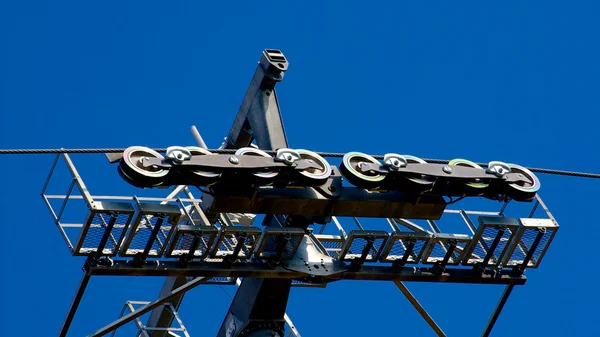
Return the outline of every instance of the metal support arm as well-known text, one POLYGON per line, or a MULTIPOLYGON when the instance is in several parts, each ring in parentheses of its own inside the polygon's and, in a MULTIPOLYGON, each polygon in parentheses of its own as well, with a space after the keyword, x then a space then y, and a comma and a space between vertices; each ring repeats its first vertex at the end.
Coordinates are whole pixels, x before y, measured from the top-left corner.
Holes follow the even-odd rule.
POLYGON ((161 297, 139 309, 124 316, 88 336, 93 337, 102 336, 118 328, 140 316, 148 312, 177 297, 199 285, 208 281, 208 278, 197 278, 171 291, 168 295, 161 297))
POLYGON ((269 150, 287 147, 287 141, 280 112, 279 105, 275 91, 275 85, 283 79, 284 72, 287 70, 288 64, 284 55, 278 50, 266 49, 263 53, 260 61, 231 128, 227 137, 227 148, 237 148, 248 146, 254 138, 260 148, 269 150))
POLYGON ((394 282, 401 291, 409 301, 426 321, 439 337, 446 337, 446 335, 432 318, 417 300, 414 296, 402 282, 398 280, 394 280, 394 282))

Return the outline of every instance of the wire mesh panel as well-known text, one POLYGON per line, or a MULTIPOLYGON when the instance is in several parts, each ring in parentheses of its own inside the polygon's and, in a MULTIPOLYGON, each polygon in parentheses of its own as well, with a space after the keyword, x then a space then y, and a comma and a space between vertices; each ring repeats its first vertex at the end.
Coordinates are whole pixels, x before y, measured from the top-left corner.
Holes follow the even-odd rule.
POLYGON ((485 266, 496 266, 500 264, 511 242, 519 227, 517 220, 513 218, 501 217, 478 217, 479 225, 467 250, 463 264, 468 265, 473 265, 483 263, 488 253, 491 254, 485 266), (489 252, 493 247, 493 252, 489 252))
POLYGON ((365 261, 372 262, 377 260, 389 236, 388 232, 377 230, 352 230, 349 234, 341 249, 339 260, 346 261, 351 261, 356 259, 360 259, 363 254, 363 252, 369 245, 371 246, 368 250, 365 261))
POLYGON ((392 262, 399 261, 405 258, 406 253, 408 252, 405 263, 417 264, 420 260, 423 253, 432 235, 425 233, 396 232, 392 234, 381 254, 380 261, 383 262, 392 262))
POLYGON ((94 207, 89 213, 84 223, 75 247, 72 254, 78 256, 96 254, 101 248, 99 255, 106 256, 112 256, 116 255, 123 240, 134 213, 133 207, 127 203, 103 202, 95 202, 94 207))
POLYGON ((531 257, 526 267, 529 268, 537 268, 539 265, 559 226, 550 219, 537 219, 524 218, 519 219, 520 225, 507 253, 502 264, 507 267, 511 267, 523 264, 528 254, 532 249, 531 257))
POLYGON ((457 265, 461 262, 466 251, 466 247, 470 244, 471 240, 470 236, 462 234, 454 234, 438 233, 433 235, 425 251, 425 253, 421 261, 426 264, 432 264, 443 261, 447 254, 450 254, 447 265, 457 265))
POLYGON ((175 233, 165 254, 167 258, 179 257, 190 254, 191 250, 193 250, 193 258, 203 258, 207 256, 219 233, 219 231, 216 227, 206 226, 178 225, 175 230, 175 233))
POLYGON ((263 232, 258 246, 255 253, 255 257, 262 258, 271 258, 275 257, 281 260, 288 260, 293 258, 305 234, 304 230, 297 228, 274 228, 266 227, 263 232))
POLYGON ((333 235, 319 234, 315 234, 314 237, 318 239, 321 244, 326 250, 327 254, 334 259, 338 259, 343 245, 345 241, 341 235, 333 235))
POLYGON ((120 252, 120 256, 131 257, 138 255, 145 257, 161 257, 169 241, 173 228, 179 221, 181 214, 180 208, 174 205, 154 204, 138 204, 137 215, 127 236, 127 239, 120 252))
POLYGON ((293 279, 292 282, 292 287, 308 287, 321 288, 325 288, 327 285, 327 283, 319 283, 307 282, 300 280, 293 279))
POLYGON ((222 227, 214 247, 211 251, 210 256, 214 258, 220 258, 232 256, 237 254, 236 258, 245 259, 249 259, 262 233, 261 229, 257 227, 246 227, 231 226, 227 227, 222 227))
POLYGON ((235 277, 213 277, 203 284, 207 284, 226 285, 235 285, 236 283, 237 278, 235 277))

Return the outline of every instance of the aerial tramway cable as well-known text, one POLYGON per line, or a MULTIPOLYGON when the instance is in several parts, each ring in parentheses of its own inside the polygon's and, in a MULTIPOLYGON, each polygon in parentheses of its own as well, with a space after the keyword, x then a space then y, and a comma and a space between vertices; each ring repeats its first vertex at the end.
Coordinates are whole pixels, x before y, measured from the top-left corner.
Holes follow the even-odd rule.
MULTIPOLYGON (((38 154, 58 154, 62 153, 81 154, 104 153, 123 153, 127 148, 72 148, 70 149, 0 149, 0 155, 15 155, 38 154)), ((528 167, 526 168, 532 172, 546 174, 598 179, 600 179, 600 174, 596 173, 579 172, 563 170, 542 168, 534 168, 528 167)), ((341 158, 345 155, 344 153, 322 152, 315 152, 322 157, 337 158, 341 158)), ((210 152, 216 154, 234 154, 237 150, 225 149, 211 149, 210 152)), ((450 162, 449 160, 433 159, 422 158, 428 163, 446 164, 450 162)), ((161 152, 165 152, 167 148, 155 148, 154 151, 161 152)), ((379 160, 384 158, 380 155, 373 155, 372 157, 379 160)), ((487 163, 473 163, 483 167, 487 167, 487 163)), ((274 155, 276 151, 263 151, 270 155, 274 155)))

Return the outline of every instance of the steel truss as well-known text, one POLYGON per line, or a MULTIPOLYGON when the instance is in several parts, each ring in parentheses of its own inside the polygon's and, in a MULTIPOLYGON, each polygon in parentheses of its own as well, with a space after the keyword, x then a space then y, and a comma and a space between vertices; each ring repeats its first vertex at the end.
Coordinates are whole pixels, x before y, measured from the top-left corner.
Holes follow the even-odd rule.
MULTIPOLYGON (((183 326, 176 313, 185 293, 201 284, 237 284, 239 288, 217 336, 262 336, 265 332, 282 335, 285 330, 297 337, 299 333, 285 312, 291 285, 324 287, 330 282, 342 280, 370 280, 393 281, 439 337, 446 335, 405 286, 404 282, 430 282, 504 284, 506 288, 482 335, 488 336, 514 286, 526 284, 524 272, 527 268, 537 268, 559 227, 539 196, 525 214, 507 216, 509 201, 501 204, 500 210, 479 210, 447 209, 447 203, 440 197, 412 197, 396 193, 368 193, 360 189, 342 186, 336 169, 329 182, 321 187, 287 188, 257 188, 251 191, 220 191, 216 195, 206 194, 197 199, 187 186, 178 186, 165 198, 134 196, 95 196, 89 192, 69 155, 61 152, 56 157, 41 194, 72 255, 87 256, 83 277, 59 335, 65 337, 91 276, 167 276, 158 298, 134 310, 132 302, 125 305, 131 312, 92 334, 102 336, 131 321, 135 321, 141 332, 151 331, 151 337, 166 337, 174 320, 183 326), (50 194, 49 184, 61 158, 72 178, 66 194, 50 194), (64 219, 74 200, 82 200, 87 207, 77 220, 64 219), (468 234, 444 233, 443 221, 453 217, 450 221, 464 224, 468 234), (261 227, 253 226, 253 214, 266 214, 261 227), (138 318, 149 311, 151 316, 144 326, 138 318), (362 217, 382 218, 377 225, 362 217), (249 297, 255 299, 251 306, 246 305, 249 297)), ((253 140, 259 148, 267 150, 288 147, 275 88, 289 65, 280 50, 265 50, 227 138, 222 148, 231 149, 249 146, 253 140)), ((199 146, 207 148, 199 133, 191 127, 199 146)), ((113 163, 119 156, 108 156, 113 163)))

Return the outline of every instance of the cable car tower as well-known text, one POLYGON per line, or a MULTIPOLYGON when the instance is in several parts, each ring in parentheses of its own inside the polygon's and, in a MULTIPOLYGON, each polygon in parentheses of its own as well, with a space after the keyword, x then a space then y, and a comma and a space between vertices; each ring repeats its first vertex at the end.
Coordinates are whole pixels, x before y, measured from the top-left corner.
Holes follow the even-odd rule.
POLYGON ((376 280, 393 282, 439 336, 446 335, 407 288, 404 282, 435 282, 499 284, 507 285, 487 324, 482 323, 483 336, 488 336, 513 288, 526 283, 525 269, 538 267, 559 226, 538 194, 540 182, 532 171, 522 166, 495 161, 483 166, 461 158, 446 162, 390 153, 379 157, 353 151, 342 155, 294 148, 287 141, 275 89, 288 69, 288 61, 280 50, 266 49, 263 53, 252 80, 223 145, 218 149, 209 150, 196 129, 191 127, 198 146, 173 146, 161 150, 134 145, 125 149, 86 151, 106 153, 105 168, 114 172, 112 184, 122 184, 136 190, 135 195, 96 196, 89 191, 67 149, 57 154, 41 194, 72 255, 86 257, 83 277, 58 336, 66 337, 89 280, 94 276, 162 276, 167 278, 155 301, 149 302, 127 301, 119 319, 113 322, 86 322, 86 326, 98 326, 89 336, 105 336, 131 321, 138 327, 138 337, 192 336, 177 312, 186 292, 202 284, 235 284, 239 287, 217 335, 221 337, 300 336, 299 330, 285 313, 291 286, 326 287, 329 282, 343 280, 376 280), (49 188, 56 171, 66 167, 71 182, 57 194, 49 188), (74 221, 64 216, 74 203, 70 200, 82 200, 86 205, 75 212, 79 217, 74 221), (163 197, 141 195, 157 189, 170 189, 163 197), (333 165, 325 158, 339 161, 339 166, 333 165), (149 319, 144 322, 139 317, 149 313, 149 319))

